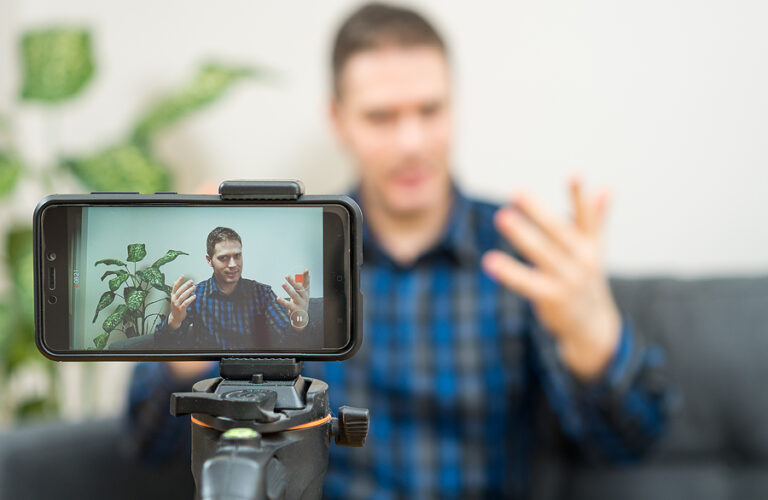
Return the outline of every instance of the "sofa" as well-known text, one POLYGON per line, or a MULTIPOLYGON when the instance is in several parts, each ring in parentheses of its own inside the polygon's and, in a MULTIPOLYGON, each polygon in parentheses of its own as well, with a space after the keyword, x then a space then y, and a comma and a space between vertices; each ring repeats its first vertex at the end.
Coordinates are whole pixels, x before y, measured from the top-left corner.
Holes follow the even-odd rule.
MULTIPOLYGON (((647 337, 666 348, 669 380, 675 389, 670 406, 670 422, 666 433, 640 462, 627 465, 584 463, 559 433, 551 415, 543 409, 537 432, 538 445, 531 472, 531 498, 535 500, 638 499, 768 499, 768 391, 763 390, 768 384, 768 276, 683 279, 661 278, 612 278, 611 285, 620 308, 647 337)), ((28 498, 190 499, 194 488, 186 459, 156 467, 136 463, 127 453, 120 420, 103 420, 78 424, 52 424, 32 426, 0 433, 0 499, 28 498)))

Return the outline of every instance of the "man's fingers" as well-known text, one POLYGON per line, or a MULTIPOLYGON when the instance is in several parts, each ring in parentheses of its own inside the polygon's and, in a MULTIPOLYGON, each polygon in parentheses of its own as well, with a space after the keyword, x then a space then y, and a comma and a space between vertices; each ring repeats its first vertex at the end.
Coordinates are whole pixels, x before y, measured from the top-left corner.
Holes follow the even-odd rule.
POLYGON ((176 293, 178 295, 183 293, 188 289, 194 285, 194 282, 191 280, 187 280, 187 281, 183 283, 177 288, 176 293))
POLYGON ((535 198, 525 193, 519 193, 514 200, 515 205, 552 239, 558 243, 563 249, 570 252, 578 243, 579 235, 574 229, 572 225, 566 223, 554 214, 535 198))
POLYGON ((608 208, 612 200, 612 195, 609 189, 603 189, 599 194, 595 202, 596 208, 595 207, 596 215, 596 231, 598 235, 602 232, 606 221, 608 208))
POLYGON ((286 275, 285 278, 291 286, 292 287, 295 289, 300 289, 301 287, 302 286, 298 284, 291 275, 286 275))
POLYGON ((282 285, 283 289, 287 292, 293 301, 296 302, 301 300, 301 298, 294 288, 293 288, 287 284, 283 283, 282 285))
POLYGON ((190 280, 177 290, 176 295, 176 301, 178 302, 183 301, 191 293, 196 289, 192 286, 193 282, 190 280))
POLYGON ((574 209, 574 216, 578 227, 591 236, 598 236, 603 227, 610 198, 610 191, 607 189, 603 189, 593 198, 588 198, 583 192, 581 180, 577 177, 571 178, 571 191, 574 209))
POLYGON ((176 293, 177 291, 184 279, 184 275, 181 275, 174 283, 172 287, 172 293, 176 293))
MULTIPOLYGON (((308 292, 305 286, 296 282, 292 276, 286 275, 286 279, 290 284, 293 289, 298 293, 299 297, 303 297, 308 296, 308 292)), ((294 296, 294 300, 296 300, 295 298, 294 296)))
POLYGON ((309 296, 310 282, 309 271, 305 270, 303 274, 303 285, 307 293, 307 296, 309 296))
POLYGON ((525 265, 503 252, 496 250, 487 251, 482 260, 483 269, 494 279, 506 287, 515 291, 534 302, 550 298, 556 293, 557 285, 553 280, 545 275, 525 265))
POLYGON ((496 226, 501 234, 511 242, 531 262, 542 269, 563 276, 568 272, 568 265, 567 257, 561 249, 544 233, 537 228, 521 214, 509 209, 502 209, 497 212, 495 219, 496 226))
POLYGON ((292 308, 290 303, 288 301, 281 297, 278 297, 276 300, 279 304, 285 307, 290 310, 292 308))
POLYGON ((570 189, 575 223, 582 231, 590 233, 589 225, 590 225, 587 203, 584 196, 582 186, 582 182, 580 176, 573 176, 570 181, 570 189))
POLYGON ((196 297, 196 295, 192 295, 182 302, 180 307, 184 309, 185 309, 195 301, 196 297))

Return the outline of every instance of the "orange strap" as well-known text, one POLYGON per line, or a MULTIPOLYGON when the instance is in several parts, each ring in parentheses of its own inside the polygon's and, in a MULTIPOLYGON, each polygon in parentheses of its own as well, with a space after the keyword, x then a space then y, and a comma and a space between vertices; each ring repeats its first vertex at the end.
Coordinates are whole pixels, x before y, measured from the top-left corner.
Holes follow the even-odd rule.
POLYGON ((323 425, 331 420, 331 415, 329 414, 324 417, 320 419, 314 421, 299 425, 286 429, 288 431, 305 429, 317 426, 323 425))
MULTIPOLYGON (((292 427, 284 430, 287 431, 300 430, 322 425, 330 421, 332 416, 329 414, 324 417, 320 419, 303 424, 292 427)), ((203 427, 214 429, 213 427, 191 416, 191 420, 193 424, 199 425, 203 427)))

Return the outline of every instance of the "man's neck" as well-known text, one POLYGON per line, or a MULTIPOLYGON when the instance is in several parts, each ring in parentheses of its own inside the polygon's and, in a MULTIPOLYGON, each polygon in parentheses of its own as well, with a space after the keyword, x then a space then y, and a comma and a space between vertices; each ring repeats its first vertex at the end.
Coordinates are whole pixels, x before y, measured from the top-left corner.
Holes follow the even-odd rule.
POLYGON ((239 282, 239 280, 233 283, 221 283, 214 275, 214 280, 218 289, 225 295, 229 295, 233 293, 239 282))
POLYGON ((435 245, 443 232, 449 216, 453 197, 449 187, 444 197, 434 206, 426 210, 409 214, 396 213, 389 210, 376 199, 368 199, 362 192, 366 220, 377 241, 387 255, 400 265, 407 265, 412 263, 422 254, 435 245))

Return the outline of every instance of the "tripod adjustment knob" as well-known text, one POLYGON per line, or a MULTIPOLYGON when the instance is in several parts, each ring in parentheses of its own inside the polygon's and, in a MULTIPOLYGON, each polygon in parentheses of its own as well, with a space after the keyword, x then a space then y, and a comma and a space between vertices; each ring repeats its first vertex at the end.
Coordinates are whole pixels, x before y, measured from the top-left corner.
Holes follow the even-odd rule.
POLYGON ((359 447, 364 446, 369 427, 369 411, 368 409, 343 406, 339 408, 338 417, 332 420, 332 434, 334 434, 336 445, 359 447))

